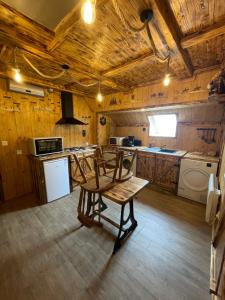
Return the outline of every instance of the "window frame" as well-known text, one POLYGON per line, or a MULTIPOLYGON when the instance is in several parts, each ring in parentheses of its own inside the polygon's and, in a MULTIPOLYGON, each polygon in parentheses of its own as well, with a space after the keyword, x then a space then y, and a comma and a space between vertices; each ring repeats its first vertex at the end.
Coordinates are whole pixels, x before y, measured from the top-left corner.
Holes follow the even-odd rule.
POLYGON ((154 114, 149 114, 148 116, 149 126, 149 137, 156 138, 172 139, 176 139, 177 138, 177 134, 178 120, 178 114, 176 113, 152 113, 154 114), (175 115, 176 117, 176 124, 175 135, 173 136, 167 136, 159 135, 161 136, 154 135, 150 135, 150 130, 151 124, 150 119, 149 117, 156 116, 160 116, 163 115, 175 115))

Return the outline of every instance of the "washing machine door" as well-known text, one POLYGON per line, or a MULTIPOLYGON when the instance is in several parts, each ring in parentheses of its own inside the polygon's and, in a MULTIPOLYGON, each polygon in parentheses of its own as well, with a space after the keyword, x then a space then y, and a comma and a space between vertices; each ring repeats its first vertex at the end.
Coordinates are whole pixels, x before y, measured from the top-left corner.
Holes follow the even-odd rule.
POLYGON ((190 168, 185 170, 182 175, 183 185, 190 190, 197 192, 202 192, 207 190, 208 188, 208 186, 209 174, 203 170, 199 169, 190 168))
POLYGON ((128 170, 129 169, 131 164, 131 160, 127 159, 124 159, 123 162, 123 168, 127 169, 128 170))

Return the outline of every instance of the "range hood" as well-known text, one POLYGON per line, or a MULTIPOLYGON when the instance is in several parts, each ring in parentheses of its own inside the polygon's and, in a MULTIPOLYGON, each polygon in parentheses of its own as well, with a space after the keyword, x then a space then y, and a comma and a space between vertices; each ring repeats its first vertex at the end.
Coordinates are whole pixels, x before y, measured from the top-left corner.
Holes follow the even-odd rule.
POLYGON ((62 124, 81 125, 87 125, 87 124, 73 117, 73 94, 69 92, 61 92, 61 103, 62 113, 62 117, 60 120, 55 123, 58 124, 62 124))

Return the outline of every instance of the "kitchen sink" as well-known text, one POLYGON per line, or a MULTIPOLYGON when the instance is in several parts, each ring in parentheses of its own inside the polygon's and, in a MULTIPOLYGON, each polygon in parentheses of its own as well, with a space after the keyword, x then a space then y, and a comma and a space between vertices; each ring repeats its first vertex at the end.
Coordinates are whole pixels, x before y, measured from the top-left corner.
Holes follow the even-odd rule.
POLYGON ((166 149, 160 149, 159 152, 166 153, 176 153, 177 151, 178 150, 166 149))

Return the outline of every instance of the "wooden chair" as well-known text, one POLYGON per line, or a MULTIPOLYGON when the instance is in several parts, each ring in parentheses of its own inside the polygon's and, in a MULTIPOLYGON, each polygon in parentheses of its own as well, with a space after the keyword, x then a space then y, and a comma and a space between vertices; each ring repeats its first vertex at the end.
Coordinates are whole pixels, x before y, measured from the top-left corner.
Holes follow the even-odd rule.
MULTIPOLYGON (((119 168, 118 173, 116 177, 116 181, 121 182, 128 180, 133 176, 132 168, 136 157, 137 155, 137 150, 133 152, 121 150, 108 151, 104 151, 99 147, 96 151, 98 157, 102 159, 103 159, 108 155, 115 155, 118 153, 120 158, 119 161, 119 168), (125 169, 124 166, 124 162, 125 164, 128 160, 129 164, 125 169), (130 158, 129 160, 127 159, 130 158)), ((115 167, 115 159, 110 159, 112 160, 107 160, 107 161, 104 166, 105 175, 111 177, 112 177, 112 173, 109 172, 111 171, 106 171, 115 167)))
POLYGON ((132 169, 135 159, 137 155, 137 150, 133 151, 135 152, 123 151, 122 150, 120 156, 119 171, 118 178, 115 179, 119 182, 122 182, 130 179, 133 175, 132 169), (124 163, 125 165, 127 160, 129 162, 127 167, 125 169, 124 167, 124 163), (130 158, 129 160, 127 159, 130 158))
POLYGON ((102 200, 102 193, 112 188, 116 184, 116 180, 117 172, 119 168, 120 153, 119 152, 115 154, 115 159, 116 163, 113 172, 113 176, 106 176, 106 173, 101 175, 100 172, 101 168, 105 168, 107 161, 97 156, 94 159, 94 166, 95 176, 84 183, 80 185, 81 189, 80 194, 78 208, 78 218, 81 223, 89 228, 93 225, 100 225, 100 215, 98 221, 95 221, 94 218, 96 215, 96 211, 101 211, 105 209, 104 204, 102 200), (96 205, 98 205, 97 210, 95 210, 96 205))
POLYGON ((95 177, 95 173, 93 168, 87 159, 92 158, 92 155, 88 155, 80 154, 82 155, 73 154, 70 156, 71 170, 71 177, 72 181, 75 185, 75 186, 86 183, 89 179, 91 179, 95 177))

